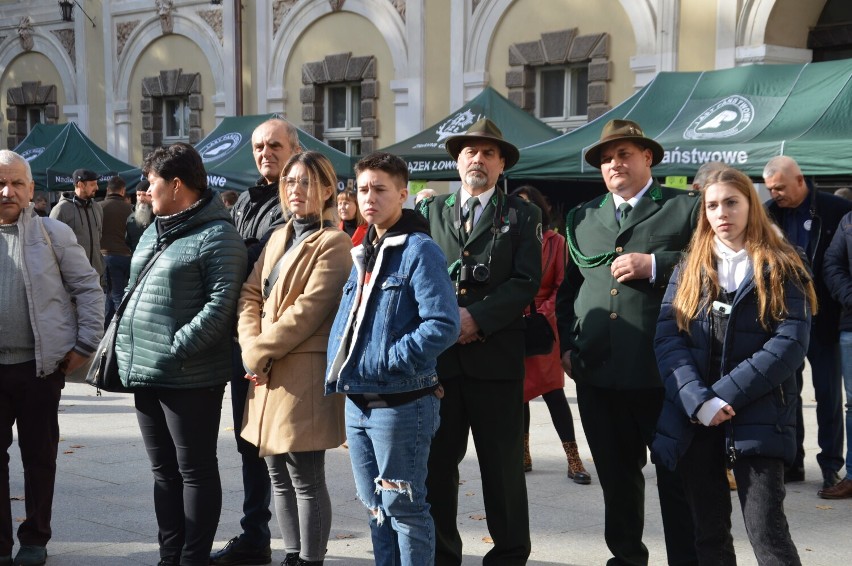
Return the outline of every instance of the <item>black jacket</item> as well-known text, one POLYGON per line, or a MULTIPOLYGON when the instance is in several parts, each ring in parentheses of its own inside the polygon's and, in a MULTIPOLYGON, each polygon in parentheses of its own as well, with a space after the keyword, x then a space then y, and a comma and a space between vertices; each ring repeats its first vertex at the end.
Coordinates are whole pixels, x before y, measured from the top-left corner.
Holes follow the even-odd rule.
MULTIPOLYGON (((812 224, 809 248, 804 250, 814 275, 818 304, 818 313, 813 319, 812 333, 821 341, 836 342, 839 338, 840 305, 832 298, 823 278, 823 258, 842 217, 852 210, 852 202, 833 195, 810 188, 809 198, 812 224)), ((767 210, 779 226, 784 229, 786 215, 794 213, 794 209, 780 208, 773 200, 766 203, 767 210)))
POLYGON ((246 278, 251 271, 268 237, 267 233, 275 222, 282 218, 282 210, 279 197, 278 183, 262 184, 264 180, 260 179, 258 185, 249 188, 238 197, 237 201, 230 211, 237 230, 243 239, 248 251, 248 262, 246 278))
POLYGON ((842 308, 842 312, 839 323, 839 329, 843 331, 852 331, 852 211, 843 217, 833 238, 825 254, 823 265, 823 280, 834 300, 838 301, 842 308))

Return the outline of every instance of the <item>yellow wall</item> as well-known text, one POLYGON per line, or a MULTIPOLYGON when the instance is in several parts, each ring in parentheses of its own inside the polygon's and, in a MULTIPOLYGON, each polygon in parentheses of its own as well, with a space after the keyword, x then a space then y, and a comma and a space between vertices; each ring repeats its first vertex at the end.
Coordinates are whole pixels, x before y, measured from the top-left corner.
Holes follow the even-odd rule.
POLYGON ((701 71, 714 69, 716 62, 716 26, 717 16, 716 3, 703 0, 682 0, 680 11, 681 22, 678 40, 678 71, 701 71))
POLYGON ((774 45, 798 48, 807 48, 807 40, 809 29, 816 25, 827 0, 778 0, 772 10, 767 26, 764 43, 774 45))
POLYGON ((303 85, 301 79, 301 68, 304 63, 321 61, 328 55, 351 52, 352 56, 375 56, 377 60, 378 101, 378 136, 375 147, 379 148, 394 143, 395 139, 394 122, 395 124, 394 95, 390 88, 390 81, 395 79, 391 53, 375 26, 368 20, 356 14, 345 12, 338 12, 323 17, 307 28, 294 45, 285 70, 284 85, 287 94, 286 111, 286 118, 297 125, 302 124, 299 92, 303 85))
POLYGON ((425 49, 424 63, 423 128, 428 127, 440 121, 456 109, 450 107, 450 63, 451 57, 458 56, 451 53, 449 40, 450 28, 450 0, 430 0, 424 3, 425 29, 424 33, 425 49))
POLYGON ((0 140, 0 147, 6 147, 6 139, 9 134, 8 130, 9 122, 6 117, 6 112, 8 107, 6 91, 11 88, 21 87, 23 82, 39 81, 42 86, 55 85, 57 90, 56 97, 59 113, 56 123, 66 123, 66 118, 62 112, 63 106, 66 102, 65 92, 59 75, 53 63, 45 55, 35 52, 28 52, 14 59, 11 63, 0 75, 0 85, 2 85, 2 96, 0 96, 0 112, 2 116, 0 123, 0 131, 2 131, 2 140, 0 140))
POLYGON ((131 151, 130 162, 138 164, 143 160, 141 140, 142 129, 141 96, 143 79, 156 76, 162 71, 181 69, 183 74, 201 73, 201 92, 204 98, 201 123, 204 135, 215 129, 215 112, 211 98, 215 90, 213 74, 200 48, 186 37, 175 34, 160 37, 144 51, 132 72, 129 89, 132 109, 131 116, 131 138, 130 143, 131 151))
POLYGON ((487 69, 491 79, 491 86, 505 96, 508 92, 505 83, 505 76, 508 69, 508 49, 511 44, 539 40, 542 33, 576 28, 579 36, 609 32, 609 57, 613 64, 611 81, 609 85, 609 104, 614 106, 633 94, 635 77, 629 66, 629 59, 636 51, 632 27, 618 0, 598 0, 592 9, 589 0, 564 0, 559 3, 559 8, 555 9, 556 2, 536 0, 518 0, 506 11, 494 34, 487 64, 487 69))

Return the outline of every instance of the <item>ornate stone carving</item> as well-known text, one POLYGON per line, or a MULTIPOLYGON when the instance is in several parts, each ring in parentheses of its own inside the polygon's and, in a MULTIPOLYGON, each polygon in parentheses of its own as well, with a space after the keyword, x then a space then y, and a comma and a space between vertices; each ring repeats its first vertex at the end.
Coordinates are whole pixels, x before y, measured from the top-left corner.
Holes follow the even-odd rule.
POLYGON ((329 0, 330 8, 331 6, 332 11, 336 12, 341 10, 345 0, 329 0))
POLYGON ((175 8, 173 0, 155 0, 155 4, 160 21, 163 34, 170 34, 173 32, 174 24, 173 16, 172 15, 175 10, 175 8))
POLYGON ((283 19, 293 6, 297 0, 276 0, 273 5, 273 35, 277 34, 279 28, 283 19))
POLYGON ((75 37, 73 28, 64 28, 66 29, 50 30, 58 39, 65 50, 68 54, 74 66, 76 67, 75 42, 75 37))
POLYGON ((134 21, 116 23, 115 37, 116 39, 116 48, 117 58, 121 57, 124 48, 133 30, 138 26, 140 22, 138 19, 134 21))
POLYGON ((23 50, 28 51, 32 50, 34 44, 33 35, 34 31, 33 26, 33 19, 29 16, 23 16, 20 20, 16 30, 23 50))
POLYGON ((213 9, 209 10, 202 10, 198 12, 199 16, 213 29, 221 45, 223 42, 223 18, 222 11, 217 9, 213 9))
POLYGON ((472 0, 471 7, 471 13, 475 12, 478 5, 480 4, 481 0, 472 0))
POLYGON ((406 19, 406 0, 389 0, 393 6, 400 15, 401 18, 404 22, 406 19))

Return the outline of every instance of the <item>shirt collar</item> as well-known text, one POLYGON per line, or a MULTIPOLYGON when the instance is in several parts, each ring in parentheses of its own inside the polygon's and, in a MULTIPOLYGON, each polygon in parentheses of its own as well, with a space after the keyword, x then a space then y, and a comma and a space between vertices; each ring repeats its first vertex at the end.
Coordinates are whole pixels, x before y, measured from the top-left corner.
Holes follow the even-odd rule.
POLYGON ((616 209, 623 203, 626 202, 631 205, 631 207, 635 208, 642 196, 648 191, 651 186, 653 182, 653 177, 651 177, 646 184, 643 189, 639 191, 636 195, 629 199, 625 199, 619 195, 613 193, 613 198, 616 209))
MULTIPOLYGON (((486 207, 492 196, 495 193, 496 187, 492 187, 492 188, 482 193, 478 196, 480 203, 480 209, 484 209, 486 207)), ((472 195, 469 193, 462 187, 459 191, 460 200, 462 207, 472 195)))

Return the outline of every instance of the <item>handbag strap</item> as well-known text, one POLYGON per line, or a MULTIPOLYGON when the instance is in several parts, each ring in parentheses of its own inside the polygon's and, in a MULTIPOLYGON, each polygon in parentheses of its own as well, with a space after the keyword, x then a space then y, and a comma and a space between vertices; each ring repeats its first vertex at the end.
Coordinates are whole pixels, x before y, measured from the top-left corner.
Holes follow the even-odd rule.
POLYGON ((113 318, 117 321, 122 315, 134 291, 136 290, 155 262, 166 249, 169 244, 165 244, 162 248, 155 253, 140 272, 132 287, 125 294, 116 310, 113 318))

